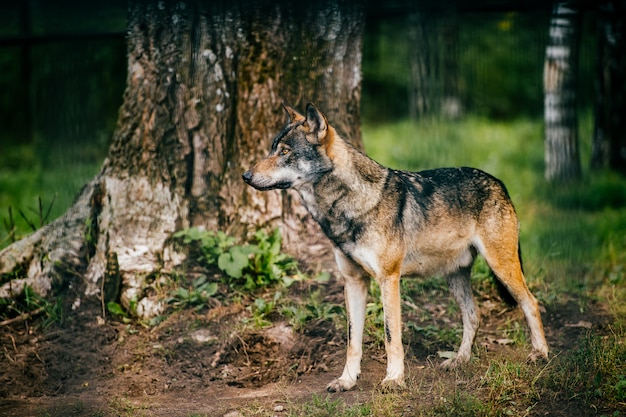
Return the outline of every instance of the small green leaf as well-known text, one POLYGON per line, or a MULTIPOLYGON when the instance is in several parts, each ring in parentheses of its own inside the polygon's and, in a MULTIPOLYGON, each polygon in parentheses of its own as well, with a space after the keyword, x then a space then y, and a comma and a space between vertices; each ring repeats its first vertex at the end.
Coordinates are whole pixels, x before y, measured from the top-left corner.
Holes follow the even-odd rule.
POLYGON ((319 283, 325 283, 329 282, 331 276, 329 272, 325 271, 321 272, 314 278, 315 283, 316 282, 319 283))
POLYGON ((194 280, 192 285, 193 285, 194 288, 199 288, 204 284, 206 283, 207 279, 208 278, 204 275, 200 275, 197 279, 194 280))
POLYGON ((270 248, 270 253, 277 255, 280 253, 281 245, 281 236, 279 230, 280 229, 274 229, 272 234, 269 239, 271 245, 270 248))
POLYGON ((225 252, 218 257, 218 267, 228 275, 233 278, 241 278, 243 274, 243 270, 249 265, 248 255, 244 251, 241 246, 234 246, 227 252, 225 252))
POLYGON ((256 299, 255 299, 254 303, 256 307, 259 311, 263 311, 266 307, 267 303, 264 298, 258 298, 256 299))
POLYGON ((187 289, 180 287, 175 291, 175 296, 181 299, 187 299, 189 296, 189 292, 187 289))
POLYGON ((126 313, 123 309, 118 303, 111 301, 107 303, 107 309, 111 314, 116 315, 122 316, 126 316, 126 313))
POLYGON ((284 276, 283 279, 283 285, 287 288, 289 288, 296 280, 295 278, 288 276, 284 276))
POLYGON ((205 285, 203 289, 203 292, 206 293, 206 297, 210 297, 215 295, 217 293, 218 285, 217 283, 213 282, 205 284, 205 285))

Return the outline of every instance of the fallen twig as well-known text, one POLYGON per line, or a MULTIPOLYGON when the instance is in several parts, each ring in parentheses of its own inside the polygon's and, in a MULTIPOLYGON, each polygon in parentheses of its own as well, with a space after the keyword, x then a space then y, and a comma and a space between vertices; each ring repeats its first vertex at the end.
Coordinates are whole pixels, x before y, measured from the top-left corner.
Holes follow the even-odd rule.
POLYGON ((13 318, 5 320, 1 322, 0 321, 0 326, 5 326, 11 324, 15 322, 22 321, 26 320, 41 313, 45 310, 45 307, 41 307, 39 308, 29 312, 27 312, 13 318))

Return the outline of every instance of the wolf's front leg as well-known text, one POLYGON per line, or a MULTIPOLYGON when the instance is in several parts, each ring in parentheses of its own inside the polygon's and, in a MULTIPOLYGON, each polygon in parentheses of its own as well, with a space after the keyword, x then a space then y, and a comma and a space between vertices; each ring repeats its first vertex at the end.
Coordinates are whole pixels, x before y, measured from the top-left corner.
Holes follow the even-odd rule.
POLYGON ((345 366, 342 375, 328 384, 327 390, 331 392, 346 391, 354 387, 361 372, 362 345, 368 288, 368 280, 359 268, 340 254, 336 254, 337 264, 345 279, 345 286, 344 290, 347 314, 348 316, 348 337, 347 356, 345 366))

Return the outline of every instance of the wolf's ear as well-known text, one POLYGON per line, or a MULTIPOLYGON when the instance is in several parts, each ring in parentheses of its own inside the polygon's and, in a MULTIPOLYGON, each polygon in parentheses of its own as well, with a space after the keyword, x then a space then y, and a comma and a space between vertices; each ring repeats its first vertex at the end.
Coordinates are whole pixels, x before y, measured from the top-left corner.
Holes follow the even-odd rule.
POLYGON ((327 135, 328 129, 328 123, 326 118, 313 103, 308 103, 306 109, 306 123, 309 129, 310 134, 314 137, 312 142, 320 144, 327 135))
POLYGON ((290 124, 303 121, 305 120, 305 117, 301 114, 291 107, 289 105, 286 101, 282 101, 282 106, 286 112, 288 117, 288 123, 290 124))

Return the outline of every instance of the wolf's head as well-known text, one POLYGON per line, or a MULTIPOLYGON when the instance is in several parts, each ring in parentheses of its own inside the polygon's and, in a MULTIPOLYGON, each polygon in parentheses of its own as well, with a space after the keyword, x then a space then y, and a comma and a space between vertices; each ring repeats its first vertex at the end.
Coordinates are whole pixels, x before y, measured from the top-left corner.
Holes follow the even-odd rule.
POLYGON ((243 180, 248 184, 259 190, 298 188, 304 184, 314 182, 333 169, 333 164, 328 154, 328 150, 335 138, 336 133, 328 123, 327 119, 313 104, 309 103, 306 108, 306 116, 299 113, 285 103, 282 103, 288 117, 287 126, 274 138, 269 155, 258 162, 243 174, 243 180))

